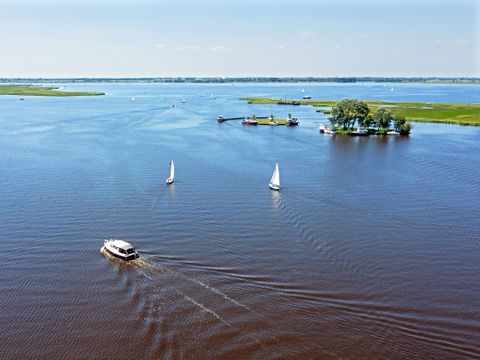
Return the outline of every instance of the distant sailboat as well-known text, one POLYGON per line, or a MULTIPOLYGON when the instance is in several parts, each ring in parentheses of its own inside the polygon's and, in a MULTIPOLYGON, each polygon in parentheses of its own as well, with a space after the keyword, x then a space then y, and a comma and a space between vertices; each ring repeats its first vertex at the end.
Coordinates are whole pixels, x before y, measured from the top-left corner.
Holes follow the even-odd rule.
POLYGON ((394 90, 393 86, 390 90, 392 93, 394 90))
POLYGON ((174 163, 172 159, 170 162, 170 174, 168 178, 166 180, 166 184, 172 184, 174 181, 174 163))
POLYGON ((182 99, 181 102, 182 103, 186 103, 186 99, 182 99))
POLYGON ((275 169, 269 184, 270 189, 275 190, 280 190, 280 177, 279 172, 278 163, 275 164, 275 169))
POLYGON ((302 94, 305 93, 305 89, 302 88, 301 92, 302 94))
POLYGON ((135 102, 135 97, 132 97, 131 100, 131 102, 135 102))

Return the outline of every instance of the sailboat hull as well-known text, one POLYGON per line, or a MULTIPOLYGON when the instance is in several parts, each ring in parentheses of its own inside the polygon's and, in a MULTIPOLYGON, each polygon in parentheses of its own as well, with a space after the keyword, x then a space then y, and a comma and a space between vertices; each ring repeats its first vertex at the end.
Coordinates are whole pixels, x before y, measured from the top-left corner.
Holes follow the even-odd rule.
POLYGON ((269 188, 273 190, 279 191, 280 190, 280 186, 279 186, 275 184, 269 183, 269 188))
POLYGON ((166 182, 167 185, 169 185, 173 183, 175 181, 173 179, 169 177, 170 178, 167 178, 165 182, 166 182))

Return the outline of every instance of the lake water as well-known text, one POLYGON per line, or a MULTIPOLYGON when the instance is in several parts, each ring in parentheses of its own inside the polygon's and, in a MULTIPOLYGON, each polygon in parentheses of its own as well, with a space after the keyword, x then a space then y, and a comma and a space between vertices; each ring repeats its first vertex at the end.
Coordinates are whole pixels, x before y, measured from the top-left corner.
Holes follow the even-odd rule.
POLYGON ((0 241, 3 249, 0 276, 0 359, 67 358, 222 358, 226 359, 331 358, 452 359, 480 357, 480 128, 417 123, 410 137, 333 138, 319 134, 318 127, 328 118, 307 106, 250 105, 237 99, 242 96, 301 97, 301 88, 314 99, 336 99, 348 97, 383 100, 480 103, 480 93, 477 86, 408 84, 218 84, 59 84, 69 89, 107 91, 107 96, 59 98, 0 96, 0 241), (237 120, 218 124, 215 116, 274 115, 285 117, 289 112, 300 119, 299 127, 244 127, 237 120), (99 253, 105 238, 119 238, 134 243, 142 257, 137 263, 124 263, 99 253), (277 160, 280 168, 282 191, 273 193, 267 186, 277 160), (176 182, 168 188, 164 183, 171 158, 176 164, 176 182))

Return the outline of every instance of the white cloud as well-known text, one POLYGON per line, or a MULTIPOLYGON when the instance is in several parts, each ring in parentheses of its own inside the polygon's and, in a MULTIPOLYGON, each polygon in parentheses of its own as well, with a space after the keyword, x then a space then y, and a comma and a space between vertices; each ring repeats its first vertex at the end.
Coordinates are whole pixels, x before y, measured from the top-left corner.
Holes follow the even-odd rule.
POLYGON ((210 51, 217 52, 224 52, 228 50, 228 48, 223 46, 215 46, 210 48, 210 51))
POLYGON ((313 31, 309 30, 301 30, 303 31, 299 31, 299 33, 301 36, 308 37, 314 37, 319 35, 318 32, 313 31))
POLYGON ((312 51, 314 49, 313 46, 299 46, 295 48, 298 50, 303 51, 312 51))
POLYGON ((457 46, 464 46, 469 44, 469 41, 467 39, 463 38, 460 38, 456 40, 454 44, 457 46))
POLYGON ((157 43, 159 44, 155 44, 154 47, 159 48, 165 48, 166 46, 166 45, 162 43, 157 43))
POLYGON ((335 45, 334 48, 335 51, 338 51, 342 49, 343 48, 339 45, 335 45))
POLYGON ((361 33, 359 34, 355 34, 354 33, 353 38, 358 39, 364 39, 368 38, 368 34, 366 33, 361 33))
POLYGON ((282 45, 277 45, 279 46, 275 46, 274 49, 278 51, 282 51, 286 50, 286 47, 282 45))
POLYGON ((181 51, 185 50, 190 51, 195 51, 200 49, 199 46, 193 45, 190 45, 186 46, 176 46, 175 49, 181 51))

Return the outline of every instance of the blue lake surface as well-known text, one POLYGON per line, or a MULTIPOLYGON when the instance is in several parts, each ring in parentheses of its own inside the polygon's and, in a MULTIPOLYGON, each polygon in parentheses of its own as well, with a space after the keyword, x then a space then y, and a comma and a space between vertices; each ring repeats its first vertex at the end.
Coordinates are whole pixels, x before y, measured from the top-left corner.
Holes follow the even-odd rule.
POLYGON ((408 101, 480 103, 480 91, 473 85, 384 84, 231 84, 67 83, 58 87, 106 92, 106 96, 65 98, 0 96, 0 242, 3 250, 0 277, 0 358, 243 358, 247 359, 308 358, 452 358, 480 358, 480 280, 480 127, 415 123, 411 137, 330 137, 319 134, 318 126, 329 119, 309 106, 252 105, 238 99, 244 96, 300 98, 302 89, 315 100, 348 98, 408 101), (239 121, 216 123, 216 116, 275 115, 283 119, 290 113, 301 121, 298 127, 243 126, 239 121), (105 238, 122 238, 136 246, 142 258, 127 264, 99 252, 105 238), (273 193, 267 186, 277 161, 283 188, 273 193), (176 180, 172 186, 165 185, 170 159, 176 162, 176 180))

